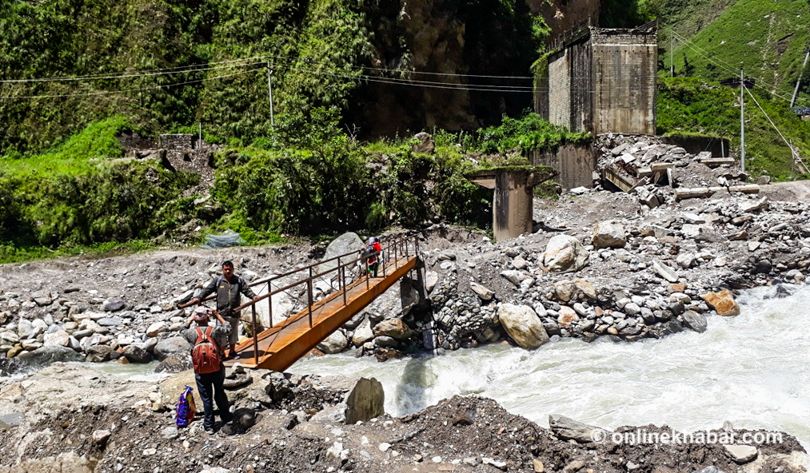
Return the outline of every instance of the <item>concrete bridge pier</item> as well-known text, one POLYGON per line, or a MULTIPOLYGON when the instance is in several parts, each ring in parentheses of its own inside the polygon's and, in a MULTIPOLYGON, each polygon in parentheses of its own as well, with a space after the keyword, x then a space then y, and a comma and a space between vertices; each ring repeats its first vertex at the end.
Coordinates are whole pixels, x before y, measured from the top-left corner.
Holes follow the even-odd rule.
POLYGON ((493 204, 493 231, 496 241, 500 241, 514 238, 522 234, 531 233, 533 224, 533 187, 554 177, 557 173, 546 166, 526 166, 524 167, 505 167, 476 172, 468 176, 471 181, 481 186, 494 191, 493 204))

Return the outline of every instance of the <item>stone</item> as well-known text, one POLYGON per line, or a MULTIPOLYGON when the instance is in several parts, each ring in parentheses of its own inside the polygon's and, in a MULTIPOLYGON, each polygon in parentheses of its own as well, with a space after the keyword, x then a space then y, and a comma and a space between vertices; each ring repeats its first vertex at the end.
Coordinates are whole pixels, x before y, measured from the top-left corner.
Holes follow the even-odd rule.
POLYGON ((45 366, 52 363, 57 362, 82 361, 84 357, 72 349, 65 346, 44 346, 20 355, 16 358, 20 361, 23 362, 28 366, 34 367, 45 366))
POLYGON ((692 310, 686 310, 682 315, 685 324, 691 329, 697 332, 701 333, 706 331, 707 327, 707 321, 705 316, 692 310))
POLYGON ((345 350, 349 342, 346 336, 342 330, 336 330, 318 344, 317 345, 317 349, 325 353, 330 354, 339 353, 345 350))
POLYGON ((492 290, 478 283, 474 282, 470 282, 470 287, 473 292, 483 301, 491 301, 495 294, 492 290))
POLYGON ((532 460, 532 464, 534 473, 545 473, 545 467, 543 463, 540 459, 535 458, 532 460))
POLYGON ((366 319, 355 330, 352 337, 352 344, 357 347, 361 346, 374 338, 374 334, 371 328, 371 324, 370 320, 366 319))
POLYGON ((425 289, 428 294, 432 292, 438 282, 439 276, 437 272, 433 271, 427 271, 425 274, 425 289))
POLYGON ((21 339, 31 338, 31 337, 35 336, 33 324, 27 319, 19 319, 17 326, 17 333, 21 339))
POLYGON ((673 269, 657 260, 652 260, 652 269, 661 277, 670 283, 674 283, 678 282, 678 277, 677 272, 673 269))
POLYGON ((691 268, 694 263, 694 259, 695 261, 694 255, 686 253, 680 253, 676 258, 676 263, 682 268, 686 269, 691 268))
POLYGON ((180 435, 176 426, 167 426, 161 430, 161 434, 160 434, 162 438, 168 440, 174 440, 180 435))
POLYGON ((394 338, 387 336, 379 336, 374 338, 373 342, 375 346, 382 348, 393 348, 398 346, 398 342, 394 338))
POLYGON ((112 298, 104 301, 102 305, 102 310, 109 312, 114 312, 122 310, 127 306, 124 301, 118 298, 112 298))
POLYGON ((434 152, 435 148, 434 140, 430 134, 426 132, 420 132, 413 136, 416 141, 411 148, 413 152, 420 153, 432 154, 434 152))
POLYGON ((147 328, 146 333, 148 337, 155 337, 159 334, 168 330, 168 324, 162 320, 157 322, 153 323, 147 328))
POLYGON ((626 244, 626 232, 623 225, 619 222, 600 222, 595 224, 592 236, 592 243, 595 248, 623 248, 626 244))
POLYGON ((175 353, 167 356, 156 366, 155 371, 157 373, 178 373, 192 368, 193 366, 190 354, 186 353, 175 353))
POLYGON ((65 347, 69 346, 70 342, 70 336, 66 331, 62 330, 57 330, 57 331, 45 334, 44 339, 43 346, 58 346, 65 347))
POLYGON ((592 283, 585 279, 580 278, 575 280, 574 283, 578 292, 588 300, 595 300, 597 297, 597 293, 595 288, 592 283))
POLYGON ((490 465, 500 470, 505 471, 507 470, 507 464, 505 461, 488 457, 482 457, 481 460, 482 464, 490 465))
POLYGON ((750 462, 756 459, 758 455, 758 449, 754 446, 735 444, 730 445, 724 444, 723 447, 726 454, 736 463, 742 465, 750 462))
POLYGON ((588 251, 584 247, 577 239, 568 235, 556 235, 548 241, 543 258, 543 264, 548 271, 556 272, 577 271, 583 268, 588 263, 589 257, 588 251))
POLYGON ((162 360, 173 354, 181 354, 188 355, 191 349, 191 344, 183 337, 175 336, 159 341, 153 350, 154 356, 160 360, 162 360))
POLYGON ((766 210, 769 206, 768 197, 762 197, 761 199, 750 201, 745 202, 740 204, 740 211, 744 213, 753 213, 758 212, 762 210, 766 210))
POLYGON ((151 361, 152 357, 148 351, 141 347, 135 344, 127 345, 122 354, 129 362, 134 363, 147 363, 151 361))
POLYGON ((582 423, 561 415, 549 415, 549 426, 552 432, 559 438, 563 440, 573 440, 579 443, 586 444, 591 444, 595 440, 608 438, 604 429, 582 423))
POLYGON ((503 328, 516 343, 523 348, 530 349, 535 349, 548 342, 549 337, 539 318, 531 307, 525 305, 501 304, 498 310, 498 317, 503 328))
POLYGON ((387 319, 374 326, 372 330, 375 336, 387 336, 397 340, 402 340, 410 338, 414 334, 408 325, 400 319, 387 319))
POLYGON ((579 320, 579 316, 577 314, 575 310, 570 307, 566 306, 561 306, 559 311, 559 315, 557 320, 560 326, 564 328, 570 327, 572 323, 579 320))
MULTIPOLYGON (((365 249, 365 245, 362 239, 354 232, 348 232, 339 236, 328 245, 322 261, 330 260, 344 254, 351 253, 358 253, 365 249)), ((337 268, 337 260, 332 260, 319 265, 316 272, 320 273, 325 272, 337 268)))
POLYGON ((736 316, 740 314, 740 310, 739 306, 734 299, 732 293, 727 289, 723 289, 722 291, 703 294, 701 297, 719 316, 736 316))
POLYGON ((514 285, 518 287, 520 286, 522 281, 529 276, 524 272, 519 270, 504 270, 499 274, 506 279, 514 285))
POLYGON ((98 445, 104 445, 111 436, 111 431, 104 429, 96 430, 92 433, 92 438, 94 443, 98 445))
POLYGON ((366 421, 384 415, 384 391, 381 383, 374 378, 360 378, 346 398, 345 423, 349 424, 353 424, 359 421, 366 421))
POLYGON ((568 280, 562 280, 554 283, 554 289, 557 299, 563 302, 567 302, 571 301, 574 297, 576 289, 576 285, 575 282, 568 280))

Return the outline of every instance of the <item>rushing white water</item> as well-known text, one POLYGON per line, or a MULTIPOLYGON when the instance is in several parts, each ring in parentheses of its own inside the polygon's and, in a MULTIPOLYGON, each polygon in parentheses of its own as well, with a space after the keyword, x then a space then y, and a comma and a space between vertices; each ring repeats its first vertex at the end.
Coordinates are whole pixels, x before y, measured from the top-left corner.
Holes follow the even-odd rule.
POLYGON ((562 414, 584 422, 610 428, 626 425, 665 424, 682 431, 718 428, 727 420, 738 428, 760 428, 785 431, 798 437, 805 447, 810 447, 810 288, 803 287, 787 298, 769 298, 775 289, 763 288, 747 292, 740 299, 743 313, 735 318, 709 317, 707 331, 702 334, 688 331, 658 340, 646 340, 634 343, 595 342, 590 344, 570 339, 548 344, 532 352, 502 344, 448 353, 442 356, 398 360, 379 363, 370 358, 357 358, 347 355, 312 357, 299 361, 290 370, 297 373, 357 375, 377 377, 385 388, 387 413, 400 415, 420 409, 456 394, 477 394, 494 399, 511 412, 545 425, 549 414, 562 414))

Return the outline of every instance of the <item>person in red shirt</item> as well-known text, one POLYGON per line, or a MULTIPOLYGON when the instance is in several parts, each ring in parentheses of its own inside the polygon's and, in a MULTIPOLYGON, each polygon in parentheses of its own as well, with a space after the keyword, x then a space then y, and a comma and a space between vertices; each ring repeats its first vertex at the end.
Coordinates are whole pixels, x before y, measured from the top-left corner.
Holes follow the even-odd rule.
POLYGON ((378 269, 382 251, 382 246, 377 237, 369 237, 365 251, 369 272, 373 277, 377 277, 378 269))

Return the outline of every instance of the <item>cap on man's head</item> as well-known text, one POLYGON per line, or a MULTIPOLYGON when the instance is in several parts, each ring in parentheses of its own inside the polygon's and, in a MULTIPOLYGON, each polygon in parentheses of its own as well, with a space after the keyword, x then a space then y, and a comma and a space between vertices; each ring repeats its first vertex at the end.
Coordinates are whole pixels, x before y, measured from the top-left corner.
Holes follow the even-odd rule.
POLYGON ((224 267, 228 266, 233 268, 234 266, 233 262, 230 260, 225 260, 222 264, 221 266, 224 267))
POLYGON ((209 311, 210 311, 207 307, 201 306, 197 306, 199 307, 196 307, 193 313, 194 317, 194 320, 201 321, 201 320, 205 320, 209 318, 209 311))

